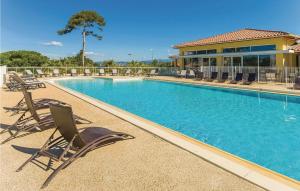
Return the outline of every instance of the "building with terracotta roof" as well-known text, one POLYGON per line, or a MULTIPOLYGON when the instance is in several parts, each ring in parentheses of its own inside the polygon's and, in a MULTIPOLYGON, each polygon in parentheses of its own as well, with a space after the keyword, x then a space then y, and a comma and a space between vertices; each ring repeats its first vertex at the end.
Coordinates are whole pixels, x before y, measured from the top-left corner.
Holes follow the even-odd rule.
POLYGON ((244 29, 200 39, 195 41, 180 43, 173 47, 179 49, 179 54, 176 59, 176 64, 183 67, 214 66, 243 66, 284 67, 284 66, 291 67, 300 67, 300 41, 299 43, 300 36, 286 32, 280 31, 262 30, 245 28, 247 29, 244 29))

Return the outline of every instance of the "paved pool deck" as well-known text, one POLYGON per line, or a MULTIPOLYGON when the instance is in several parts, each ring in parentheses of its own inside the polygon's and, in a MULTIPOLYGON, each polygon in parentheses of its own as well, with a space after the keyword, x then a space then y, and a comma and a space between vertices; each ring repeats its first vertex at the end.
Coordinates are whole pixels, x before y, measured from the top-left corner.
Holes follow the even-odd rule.
MULTIPOLYGON (((63 91, 47 83, 47 88, 43 89, 33 90, 33 98, 51 98, 61 100, 72 105, 74 113, 90 120, 93 124, 78 126, 79 128, 89 126, 98 126, 108 128, 112 130, 126 132, 136 137, 135 139, 120 142, 92 151, 85 156, 79 159, 57 175, 45 190, 208 190, 251 190, 263 190, 263 189, 201 158, 135 126, 113 115, 63 91)), ((0 186, 1 190, 39 190, 41 185, 51 173, 53 170, 46 170, 32 163, 28 164, 20 173, 14 171, 39 148, 44 144, 45 141, 54 130, 50 129, 40 133, 36 133, 23 137, 15 139, 0 146, 0 186)), ((1 118, 1 128, 5 128, 9 125, 13 124, 19 115, 10 116, 10 113, 6 113, 3 107, 10 107, 16 104, 22 96, 22 92, 11 92, 1 88, 0 94, 1 108, 0 114, 1 118)), ((6 138, 8 134, 0 135, 0 141, 6 138)), ((47 164, 46 158, 40 158, 42 163, 47 164)), ((53 168, 57 167, 55 162, 53 168)))

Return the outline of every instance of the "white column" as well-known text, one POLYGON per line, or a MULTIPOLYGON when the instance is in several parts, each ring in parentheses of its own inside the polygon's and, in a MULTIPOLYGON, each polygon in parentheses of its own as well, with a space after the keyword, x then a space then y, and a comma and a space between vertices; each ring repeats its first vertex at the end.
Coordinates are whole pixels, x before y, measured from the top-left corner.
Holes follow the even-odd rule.
POLYGON ((258 54, 258 76, 257 74, 258 78, 258 83, 260 80, 260 74, 259 61, 260 56, 258 54))
POLYGON ((2 87, 6 80, 6 78, 7 68, 5 64, 4 66, 0 66, 0 87, 2 87))

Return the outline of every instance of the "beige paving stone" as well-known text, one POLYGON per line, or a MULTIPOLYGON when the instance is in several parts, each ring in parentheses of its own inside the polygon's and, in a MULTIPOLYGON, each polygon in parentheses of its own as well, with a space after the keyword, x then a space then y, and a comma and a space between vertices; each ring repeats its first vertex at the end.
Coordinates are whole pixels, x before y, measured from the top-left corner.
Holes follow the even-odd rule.
MULTIPOLYGON (((82 125, 79 127, 90 126, 99 126, 128 133, 136 137, 135 139, 120 142, 92 151, 85 156, 79 159, 67 168, 59 173, 45 190, 226 190, 230 191, 235 190, 264 190, 259 187, 216 166, 141 129, 127 122, 50 85, 45 89, 33 90, 33 98, 52 98, 62 100, 72 105, 75 113, 94 122, 92 125, 82 125)), ((0 186, 1 190, 38 190, 42 184, 53 170, 45 170, 32 163, 27 165, 20 173, 14 171, 38 148, 42 145, 52 132, 54 130, 50 129, 43 132, 29 135, 21 138, 17 138, 5 144, 0 146, 0 186)), ((3 89, 0 91, 1 107, 1 126, 9 125, 13 123, 18 116, 10 116, 10 113, 6 113, 3 108, 13 106, 23 95, 19 92, 10 92, 3 89)), ((48 164, 46 158, 41 158, 42 163, 48 164)), ((0 135, 0 141, 4 139, 8 135, 0 135)), ((58 166, 54 162, 54 167, 58 166)))

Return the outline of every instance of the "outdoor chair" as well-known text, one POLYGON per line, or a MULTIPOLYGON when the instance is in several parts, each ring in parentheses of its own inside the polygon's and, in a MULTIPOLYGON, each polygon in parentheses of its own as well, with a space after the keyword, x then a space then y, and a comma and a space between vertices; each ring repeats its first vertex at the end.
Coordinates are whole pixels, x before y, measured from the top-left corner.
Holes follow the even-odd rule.
POLYGON ((276 81, 276 73, 266 73, 266 81, 272 82, 276 81))
POLYGON ((41 82, 37 80, 28 80, 26 81, 17 74, 15 73, 13 73, 13 76, 12 76, 15 81, 20 84, 23 88, 28 89, 44 88, 46 88, 46 87, 45 83, 41 82))
POLYGON ((217 80, 217 82, 222 83, 223 83, 227 80, 228 80, 229 73, 227 72, 223 72, 221 78, 222 79, 217 80))
POLYGON ((105 128, 99 127, 88 127, 81 130, 77 129, 73 115, 72 109, 69 105, 54 104, 50 106, 51 113, 53 117, 56 128, 53 133, 39 151, 34 154, 26 161, 15 171, 19 172, 30 162, 41 156, 47 157, 51 160, 63 163, 55 169, 42 185, 42 188, 45 188, 56 175, 63 169, 64 169, 71 164, 77 159, 85 155, 92 150, 112 144, 118 141, 133 139, 134 137, 128 134, 121 132, 115 132, 105 128), (59 132, 60 136, 56 136, 59 132), (60 153, 53 151, 61 151, 60 153))
POLYGON ((71 76, 77 76, 78 74, 77 75, 77 70, 75 69, 71 69, 71 76))
POLYGON ((211 72, 211 76, 205 79, 207 82, 211 82, 217 79, 218 75, 218 72, 211 72))
POLYGON ((84 75, 87 76, 91 76, 91 72, 90 69, 84 69, 84 75))
POLYGON ((100 70, 99 68, 99 76, 105 76, 105 70, 101 68, 100 70))
POLYGON ((196 73, 196 80, 202 80, 204 76, 204 73, 199 71, 196 73))
POLYGON ((194 70, 189 70, 189 72, 187 74, 187 78, 195 78, 195 74, 194 70))
POLYGON ((11 74, 8 74, 8 79, 6 83, 5 84, 7 88, 11 91, 16 91, 20 90, 22 86, 15 80, 14 79, 13 74, 9 73, 11 74))
POLYGON ((117 69, 112 69, 112 71, 111 75, 113 76, 117 76, 118 74, 117 69))
POLYGON ((179 74, 178 73, 178 77, 183 78, 185 78, 187 75, 187 71, 185 70, 181 70, 179 74))
POLYGON ((242 81, 243 79, 243 73, 237 73, 235 79, 230 81, 229 83, 232 84, 236 84, 242 81))
POLYGON ((52 77, 53 75, 53 77, 57 77, 61 75, 60 74, 59 69, 53 69, 52 77))
POLYGON ((152 69, 148 75, 149 77, 153 76, 157 76, 158 74, 158 73, 156 69, 152 69))
POLYGON ((293 89, 300 90, 300 76, 298 76, 297 78, 296 76, 295 82, 293 86, 293 89))
POLYGON ((131 69, 127 69, 124 75, 126 76, 130 76, 131 74, 131 69))
POLYGON ((256 73, 249 73, 247 81, 244 81, 240 84, 245 85, 249 85, 253 83, 256 79, 256 73))
MULTIPOLYGON (((36 106, 33 101, 31 92, 24 92, 24 96, 27 107, 28 108, 26 112, 22 113, 22 114, 14 124, 5 129, 0 132, 0 134, 7 132, 11 135, 0 144, 3 144, 17 137, 21 132, 26 133, 22 135, 22 137, 28 134, 39 131, 42 131, 46 129, 50 128, 54 126, 54 122, 52 117, 50 113, 46 113, 38 114, 36 106), (27 112, 29 112, 30 116, 26 116, 27 112)), ((88 120, 74 115, 74 119, 75 119, 77 123, 92 123, 88 120)), ((63 104, 63 102, 60 102, 55 100, 52 104, 63 104)))
MULTIPOLYGON (((11 107, 4 107, 4 109, 8 112, 12 112, 11 116, 14 115, 21 113, 19 112, 24 112, 28 111, 28 108, 25 101, 25 94, 27 91, 27 89, 21 88, 22 89, 23 97, 15 106, 11 107)), ((49 108, 49 104, 54 102, 57 103, 65 103, 54 99, 44 98, 40 98, 38 99, 33 99, 32 102, 34 106, 37 110, 42 109, 44 109, 49 108)))
POLYGON ((138 76, 142 76, 143 74, 143 70, 141 69, 139 69, 136 74, 138 76))
POLYGON ((34 75, 31 70, 28 70, 28 69, 24 71, 25 76, 28 77, 33 77, 34 75))
POLYGON ((44 77, 42 76, 46 77, 48 75, 46 74, 40 69, 36 69, 37 75, 39 77, 44 77))

